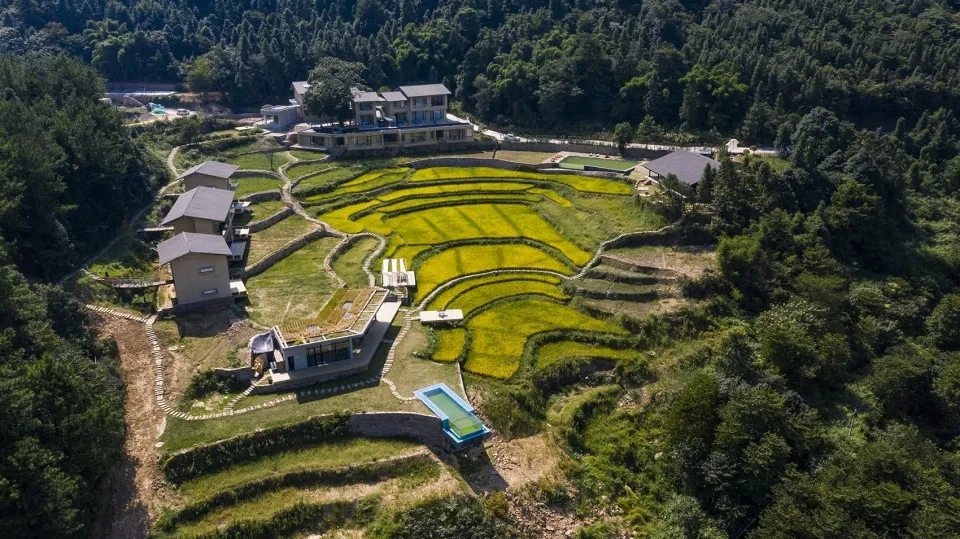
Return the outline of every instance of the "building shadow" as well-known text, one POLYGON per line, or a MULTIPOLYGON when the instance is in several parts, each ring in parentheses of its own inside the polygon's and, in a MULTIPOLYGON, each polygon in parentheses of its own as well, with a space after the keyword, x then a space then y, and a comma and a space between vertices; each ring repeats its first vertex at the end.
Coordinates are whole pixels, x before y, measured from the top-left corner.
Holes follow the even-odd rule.
POLYGON ((456 470, 468 485, 474 494, 480 495, 496 491, 503 491, 508 487, 508 483, 497 470, 490 459, 487 449, 482 445, 462 452, 456 453, 439 452, 433 449, 437 456, 456 470))

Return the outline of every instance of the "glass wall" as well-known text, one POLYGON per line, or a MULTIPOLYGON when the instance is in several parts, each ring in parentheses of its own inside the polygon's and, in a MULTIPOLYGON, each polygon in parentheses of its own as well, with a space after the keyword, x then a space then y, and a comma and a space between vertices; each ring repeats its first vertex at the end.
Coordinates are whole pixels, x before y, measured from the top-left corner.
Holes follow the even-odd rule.
POLYGON ((325 343, 315 347, 308 348, 306 352, 308 365, 309 367, 318 366, 350 359, 351 354, 350 345, 350 340, 333 343, 325 343))

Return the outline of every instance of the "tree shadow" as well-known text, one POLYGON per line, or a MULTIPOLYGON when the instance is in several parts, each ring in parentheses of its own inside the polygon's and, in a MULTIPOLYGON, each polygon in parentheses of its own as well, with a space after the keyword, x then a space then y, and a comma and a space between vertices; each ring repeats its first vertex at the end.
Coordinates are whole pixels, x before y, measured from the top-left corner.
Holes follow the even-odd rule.
POLYGON ((124 454, 112 472, 106 488, 104 505, 99 515, 92 536, 98 538, 145 538, 149 536, 149 525, 150 519, 148 509, 145 503, 139 499, 136 481, 136 472, 139 465, 138 460, 124 454))

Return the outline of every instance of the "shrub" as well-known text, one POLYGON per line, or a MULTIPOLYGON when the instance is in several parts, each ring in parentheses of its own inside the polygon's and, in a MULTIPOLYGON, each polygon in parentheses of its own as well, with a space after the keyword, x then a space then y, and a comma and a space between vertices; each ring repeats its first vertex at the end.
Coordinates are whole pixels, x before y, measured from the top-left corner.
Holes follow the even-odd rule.
POLYGON ((194 375, 184 393, 184 397, 188 399, 201 399, 211 394, 216 392, 224 394, 240 392, 248 386, 235 376, 222 376, 211 370, 207 370, 194 375))
POLYGON ((404 510, 381 515, 366 531, 365 536, 375 539, 387 538, 396 539, 444 539, 455 537, 462 539, 497 539, 517 536, 508 517, 486 509, 485 505, 478 499, 465 495, 454 495, 443 497, 432 498, 404 510))

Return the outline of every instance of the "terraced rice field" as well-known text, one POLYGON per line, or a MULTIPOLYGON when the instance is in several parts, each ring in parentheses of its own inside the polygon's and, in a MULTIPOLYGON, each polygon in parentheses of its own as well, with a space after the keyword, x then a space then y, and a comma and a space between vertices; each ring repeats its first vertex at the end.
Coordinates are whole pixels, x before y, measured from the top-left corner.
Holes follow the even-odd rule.
POLYGON ((252 234, 248 251, 247 266, 256 263, 300 236, 316 228, 316 225, 298 216, 293 215, 262 231, 252 234))
POLYGON ((526 298, 495 305, 471 318, 466 324, 470 337, 470 347, 463 367, 473 373, 500 378, 509 378, 519 369, 527 340, 537 333, 564 329, 591 332, 625 334, 625 330, 589 316, 564 305, 540 299, 526 298))
POLYGON ((411 181, 440 181, 460 179, 490 178, 525 179, 563 184, 582 192, 618 195, 631 195, 633 191, 629 184, 603 178, 571 174, 562 174, 527 172, 497 169, 484 167, 435 167, 417 170, 411 177, 411 181))
POLYGON ((538 368, 545 367, 567 358, 578 357, 617 360, 622 360, 635 357, 640 353, 632 349, 618 349, 590 344, 568 341, 547 344, 537 349, 536 364, 538 368))
POLYGON ((325 193, 311 196, 306 198, 306 202, 310 203, 314 203, 318 202, 346 194, 370 191, 400 182, 409 170, 405 168, 395 168, 393 169, 381 169, 363 174, 338 186, 335 192, 325 193))

